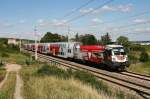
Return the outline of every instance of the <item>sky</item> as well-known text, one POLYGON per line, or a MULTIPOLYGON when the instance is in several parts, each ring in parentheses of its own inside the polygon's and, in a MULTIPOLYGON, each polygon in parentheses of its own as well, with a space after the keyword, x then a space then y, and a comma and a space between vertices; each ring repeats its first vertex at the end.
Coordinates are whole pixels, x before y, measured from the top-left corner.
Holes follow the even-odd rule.
POLYGON ((100 37, 108 32, 114 42, 119 36, 126 36, 132 41, 137 41, 150 40, 150 0, 0 0, 0 37, 12 37, 30 39, 35 39, 37 36, 39 40, 46 32, 57 33, 61 35, 69 35, 70 39, 72 37, 77 33, 80 35, 87 34, 91 34, 95 35, 98 40, 100 37), (36 36, 34 31, 36 27, 36 36))

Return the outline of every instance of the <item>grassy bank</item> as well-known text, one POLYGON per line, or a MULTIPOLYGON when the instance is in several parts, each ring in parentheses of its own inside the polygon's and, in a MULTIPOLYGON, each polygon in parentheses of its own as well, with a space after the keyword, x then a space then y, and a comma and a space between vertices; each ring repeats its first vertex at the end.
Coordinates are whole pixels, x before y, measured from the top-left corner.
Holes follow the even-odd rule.
POLYGON ((131 71, 143 74, 150 75, 150 62, 145 62, 147 63, 141 63, 131 64, 129 68, 127 69, 130 71, 131 71))
POLYGON ((135 50, 132 49, 129 53, 129 60, 131 63, 130 67, 127 69, 130 71, 137 72, 138 73, 150 75, 150 46, 148 45, 137 45, 133 47, 134 49, 135 50), (149 57, 149 60, 146 62, 141 62, 140 59, 140 54, 141 54, 143 50, 147 53, 148 53, 149 57))
POLYGON ((21 53, 18 47, 19 46, 12 45, 8 45, 2 42, 0 42, 0 62, 6 63, 9 62, 7 63, 12 63, 21 64, 21 65, 25 63, 26 59, 30 58, 29 57, 29 55, 27 54, 21 53))
POLYGON ((2 68, 0 68, 0 82, 3 80, 6 74, 6 70, 2 68))
POLYGON ((0 90, 0 99, 14 99, 15 86, 16 82, 16 74, 14 72, 10 72, 8 75, 8 78, 0 90))
POLYGON ((124 92, 118 90, 114 91, 113 89, 113 91, 105 84, 101 81, 98 80, 93 76, 89 73, 81 71, 74 71, 70 70, 70 69, 66 71, 62 69, 52 66, 45 65, 43 67, 41 63, 38 68, 38 66, 33 66, 24 67, 21 72, 21 75, 24 81, 24 85, 23 92, 25 99, 36 99, 39 97, 42 99, 109 99, 113 98, 124 99, 137 99, 137 97, 135 97, 129 94, 124 94, 124 92))

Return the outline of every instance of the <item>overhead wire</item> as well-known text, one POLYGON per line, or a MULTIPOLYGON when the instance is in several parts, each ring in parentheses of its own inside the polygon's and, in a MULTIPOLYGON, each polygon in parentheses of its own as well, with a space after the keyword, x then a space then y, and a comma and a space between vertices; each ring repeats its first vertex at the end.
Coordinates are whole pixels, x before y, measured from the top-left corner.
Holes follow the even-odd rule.
POLYGON ((84 4, 80 6, 74 10, 65 14, 63 17, 63 18, 66 17, 70 16, 71 15, 75 12, 86 6, 95 1, 96 0, 90 0, 88 1, 84 4))
POLYGON ((76 20, 89 14, 93 12, 106 5, 114 1, 115 0, 109 0, 105 2, 97 7, 96 7, 92 10, 86 13, 73 18, 67 21, 66 23, 68 23, 76 20))

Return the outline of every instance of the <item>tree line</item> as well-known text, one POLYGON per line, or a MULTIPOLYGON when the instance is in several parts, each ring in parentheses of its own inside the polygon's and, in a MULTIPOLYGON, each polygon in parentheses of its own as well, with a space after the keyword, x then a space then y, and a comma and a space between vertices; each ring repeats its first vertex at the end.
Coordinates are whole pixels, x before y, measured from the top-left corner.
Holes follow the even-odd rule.
MULTIPOLYGON (((101 36, 100 39, 97 39, 94 35, 90 34, 79 35, 78 33, 77 33, 74 38, 71 39, 71 41, 75 41, 80 42, 84 45, 91 45, 100 44, 104 45, 108 44, 112 44, 112 40, 109 34, 110 33, 107 33, 101 36)), ((68 36, 58 35, 60 34, 55 33, 47 32, 41 39, 40 41, 44 43, 45 42, 63 42, 68 41, 68 36)), ((129 41, 127 37, 121 36, 119 37, 118 37, 116 41, 118 44, 122 44, 124 46, 128 47, 129 45, 129 41)))

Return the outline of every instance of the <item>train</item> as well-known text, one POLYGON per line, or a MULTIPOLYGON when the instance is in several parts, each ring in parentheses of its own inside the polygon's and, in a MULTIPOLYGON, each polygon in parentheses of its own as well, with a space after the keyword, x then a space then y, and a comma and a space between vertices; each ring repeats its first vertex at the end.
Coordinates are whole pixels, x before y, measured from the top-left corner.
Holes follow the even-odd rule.
POLYGON ((128 67, 129 67, 128 55, 127 54, 125 51, 124 47, 121 45, 116 44, 106 45, 83 45, 79 42, 57 42, 53 43, 37 43, 35 47, 35 43, 25 44, 23 46, 24 49, 31 51, 35 51, 36 47, 38 53, 42 53, 45 54, 62 58, 70 60, 76 60, 81 61, 85 63, 94 64, 101 67, 102 66, 106 67, 112 70, 124 70, 128 67))

